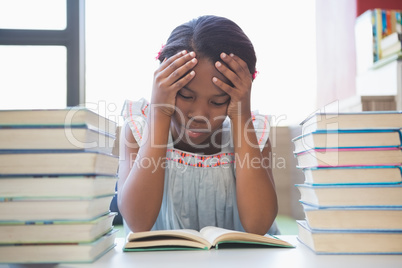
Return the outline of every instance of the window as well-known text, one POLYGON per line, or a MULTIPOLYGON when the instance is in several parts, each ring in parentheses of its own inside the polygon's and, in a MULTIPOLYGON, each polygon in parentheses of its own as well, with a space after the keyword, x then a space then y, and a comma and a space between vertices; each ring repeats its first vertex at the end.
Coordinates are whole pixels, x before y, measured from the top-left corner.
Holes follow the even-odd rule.
POLYGON ((0 58, 0 82, 1 96, 0 105, 1 109, 63 108, 67 106, 74 106, 84 102, 84 44, 83 40, 84 0, 0 0, 0 58))
POLYGON ((66 28, 66 0, 0 0, 0 29, 21 29, 62 30, 66 28))
POLYGON ((66 106, 66 49, 62 46, 0 46, 0 75, 1 73, 0 86, 1 92, 0 105, 1 109, 28 109, 58 108, 62 108, 66 106))

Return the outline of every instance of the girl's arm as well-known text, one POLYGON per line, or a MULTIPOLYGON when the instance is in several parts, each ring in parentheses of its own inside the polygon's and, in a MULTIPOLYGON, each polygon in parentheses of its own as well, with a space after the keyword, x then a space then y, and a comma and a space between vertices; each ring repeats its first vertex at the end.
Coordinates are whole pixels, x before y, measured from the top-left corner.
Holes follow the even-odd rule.
POLYGON ((225 83, 217 78, 213 78, 213 82, 230 96, 231 100, 228 107, 228 115, 232 121, 236 163, 236 182, 237 200, 240 218, 242 224, 245 230, 253 233, 264 234, 268 231, 274 220, 277 214, 277 200, 270 163, 271 163, 271 147, 269 141, 263 151, 260 151, 254 128, 252 122, 250 99, 252 81, 252 77, 246 63, 241 59, 233 54, 229 55, 222 53, 221 58, 226 65, 217 62, 215 66, 231 83, 232 85, 225 83))
POLYGON ((163 194, 166 153, 171 117, 174 112, 176 93, 194 77, 194 72, 189 72, 196 64, 195 53, 188 53, 183 51, 163 62, 155 73, 154 83, 150 108, 150 113, 147 118, 147 126, 144 131, 143 136, 143 142, 139 148, 127 123, 122 127, 120 143, 120 157, 118 191, 118 203, 119 209, 130 229, 135 232, 150 230, 154 224, 158 215, 162 201, 163 194))
POLYGON ((124 141, 127 142, 120 147, 120 159, 118 189, 118 199, 119 209, 126 222, 132 231, 136 232, 150 230, 156 220, 162 202, 164 179, 164 170, 162 167, 164 159, 166 155, 166 145, 168 141, 169 126, 170 120, 165 115, 159 116, 155 115, 155 122, 150 127, 151 131, 147 131, 142 138, 147 140, 139 149, 130 129, 126 123, 122 129, 122 135, 120 142, 124 141), (156 133, 153 138, 157 144, 162 145, 157 147, 152 145, 150 132, 156 133))
POLYGON ((271 226, 277 214, 277 200, 271 166, 271 143, 267 140, 267 145, 262 152, 260 151, 252 122, 251 117, 241 117, 232 120, 234 132, 238 133, 233 135, 234 141, 236 161, 236 178, 237 200, 240 218, 243 226, 247 232, 265 234, 271 226))

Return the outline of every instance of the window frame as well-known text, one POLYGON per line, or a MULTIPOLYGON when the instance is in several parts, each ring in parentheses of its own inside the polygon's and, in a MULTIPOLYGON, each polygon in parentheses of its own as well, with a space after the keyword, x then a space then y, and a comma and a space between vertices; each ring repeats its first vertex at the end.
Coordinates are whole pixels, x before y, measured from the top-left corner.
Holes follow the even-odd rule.
POLYGON ((67 93, 67 101, 66 105, 70 107, 79 105, 85 103, 85 0, 66 0, 66 28, 63 30, 36 30, 14 29, 0 29, 0 45, 29 45, 52 46, 66 46, 67 65, 66 69, 67 93))

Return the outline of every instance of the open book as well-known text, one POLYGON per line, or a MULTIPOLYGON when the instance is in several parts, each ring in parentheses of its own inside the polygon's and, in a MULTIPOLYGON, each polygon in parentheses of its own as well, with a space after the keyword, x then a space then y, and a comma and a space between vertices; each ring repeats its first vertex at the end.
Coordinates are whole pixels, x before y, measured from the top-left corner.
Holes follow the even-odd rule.
POLYGON ((208 250, 212 248, 247 247, 294 247, 293 245, 276 237, 269 235, 264 236, 260 235, 236 231, 210 226, 202 228, 199 232, 197 231, 188 229, 172 230, 165 230, 131 233, 127 235, 126 243, 123 249, 125 251, 140 251, 163 250, 190 250, 199 249, 208 250))

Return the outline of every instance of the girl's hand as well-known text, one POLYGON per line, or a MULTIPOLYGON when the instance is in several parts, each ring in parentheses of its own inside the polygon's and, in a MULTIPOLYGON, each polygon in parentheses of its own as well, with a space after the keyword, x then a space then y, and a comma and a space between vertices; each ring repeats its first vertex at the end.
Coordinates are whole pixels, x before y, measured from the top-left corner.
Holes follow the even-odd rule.
POLYGON ((152 93, 151 103, 155 105, 154 108, 162 111, 165 115, 170 116, 174 113, 176 96, 178 91, 192 80, 195 75, 195 71, 191 71, 197 63, 194 52, 187 53, 187 51, 182 51, 169 58, 164 60, 154 74, 153 90, 152 93))
POLYGON ((215 65, 219 72, 223 74, 231 83, 232 85, 224 82, 216 77, 213 78, 213 82, 221 89, 227 93, 231 98, 227 111, 228 115, 232 120, 240 116, 250 116, 251 112, 251 106, 250 102, 252 82, 252 75, 251 75, 247 65, 242 59, 237 56, 233 54, 228 55, 223 52, 220 56, 222 60, 227 66, 218 61, 215 65))

